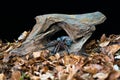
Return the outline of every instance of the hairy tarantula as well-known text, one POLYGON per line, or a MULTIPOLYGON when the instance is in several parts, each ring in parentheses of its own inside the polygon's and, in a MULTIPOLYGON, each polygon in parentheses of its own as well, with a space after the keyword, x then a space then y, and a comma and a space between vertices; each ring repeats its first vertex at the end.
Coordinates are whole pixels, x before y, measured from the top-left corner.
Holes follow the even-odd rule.
POLYGON ((48 48, 49 47, 53 47, 55 48, 50 52, 53 54, 54 54, 59 51, 61 50, 59 49, 63 49, 67 51, 69 55, 69 48, 71 45, 73 41, 69 38, 71 37, 66 36, 62 36, 60 37, 59 37, 55 40, 51 41, 50 43, 46 44, 44 49, 48 48), (54 46, 55 46, 56 47, 54 47, 54 46))

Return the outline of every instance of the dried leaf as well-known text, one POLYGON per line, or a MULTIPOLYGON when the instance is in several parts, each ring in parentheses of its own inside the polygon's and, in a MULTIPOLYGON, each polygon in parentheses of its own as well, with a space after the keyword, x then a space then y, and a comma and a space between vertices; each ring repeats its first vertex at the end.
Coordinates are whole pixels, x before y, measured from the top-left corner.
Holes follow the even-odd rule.
POLYGON ((84 57, 80 57, 80 59, 78 63, 76 64, 75 65, 77 69, 82 70, 83 66, 86 64, 85 59, 84 57))
POLYGON ((95 40, 91 40, 88 44, 86 44, 85 48, 86 46, 86 50, 84 50, 88 53, 92 53, 93 51, 93 49, 97 48, 98 45, 96 41, 95 40))
POLYGON ((56 66, 55 69, 59 72, 64 70, 64 67, 62 66, 56 66))
POLYGON ((89 73, 86 73, 80 76, 80 77, 85 80, 87 80, 91 77, 89 73))
POLYGON ((6 76, 2 73, 0 75, 0 80, 6 80, 6 76))
POLYGON ((83 70, 86 72, 94 74, 101 70, 102 68, 103 70, 103 66, 102 66, 98 64, 90 64, 88 65, 83 67, 83 70))
POLYGON ((65 61, 63 61, 65 65, 72 64, 77 64, 81 59, 82 61, 83 57, 76 55, 71 55, 73 54, 64 56, 63 60, 65 61))
POLYGON ((30 56, 28 55, 27 54, 25 58, 28 60, 30 56))
POLYGON ((33 57, 36 58, 40 57, 41 56, 41 52, 33 52, 33 57))
POLYGON ((44 66, 40 71, 40 72, 45 73, 49 70, 48 67, 49 66, 44 66))
POLYGON ((67 72, 69 72, 69 74, 66 80, 73 80, 74 78, 75 73, 76 74, 79 69, 80 68, 76 68, 75 65, 67 65, 67 69, 66 67, 67 72))
POLYGON ((10 43, 7 43, 1 46, 3 47, 0 48, 0 52, 5 51, 8 47, 9 49, 10 43))
POLYGON ((34 80, 43 80, 39 78, 41 77, 37 76, 33 76, 29 79, 34 80))
POLYGON ((111 59, 111 61, 115 62, 114 61, 114 54, 120 49, 120 45, 116 44, 108 46, 107 46, 103 48, 101 48, 101 52, 108 55, 111 59))
POLYGON ((7 63, 8 62, 10 58, 8 58, 12 55, 10 54, 4 54, 3 62, 7 63))
POLYGON ((57 60, 60 59, 60 54, 58 53, 56 53, 55 56, 57 60))
MULTIPOLYGON (((110 74, 106 73, 104 73, 100 72, 95 74, 94 73, 93 78, 97 78, 99 80, 105 80, 108 76, 110 74)), ((113 78, 112 80, 114 80, 113 78)))
POLYGON ((120 39, 120 35, 118 35, 115 40, 119 41, 120 39))
POLYGON ((41 57, 44 57, 45 58, 49 56, 50 52, 49 50, 45 50, 41 51, 41 57))
POLYGON ((108 46, 107 46, 101 49, 102 52, 109 55, 110 54, 114 55, 120 48, 120 45, 116 44, 108 46))
POLYGON ((109 76, 107 80, 116 80, 120 79, 120 71, 112 71, 109 76))
POLYGON ((102 42, 106 41, 107 38, 105 34, 103 34, 100 39, 100 42, 102 42))
POLYGON ((42 57, 46 58, 44 57, 48 57, 50 51, 48 50, 40 50, 42 51, 33 52, 33 57, 35 58, 42 57))
POLYGON ((11 46, 4 52, 8 52, 13 49, 13 46, 11 46))
POLYGON ((58 73, 58 80, 66 80, 68 76, 68 74, 62 71, 61 71, 59 72, 58 73))
POLYGON ((41 74, 40 76, 40 80, 46 80, 50 79, 51 80, 52 79, 53 80, 54 78, 53 74, 49 72, 45 73, 47 74, 41 74))
POLYGON ((19 65, 23 65, 27 63, 28 61, 24 59, 17 57, 17 62, 19 62, 19 65))
POLYGON ((104 47, 108 45, 110 42, 111 41, 105 41, 99 44, 100 47, 104 47))
POLYGON ((55 56, 51 56, 48 58, 52 61, 55 61, 56 59, 56 57, 55 56))
POLYGON ((20 71, 13 71, 12 73, 11 80, 20 80, 21 75, 20 71))
POLYGON ((64 56, 63 61, 63 62, 65 65, 70 64, 70 56, 64 56))

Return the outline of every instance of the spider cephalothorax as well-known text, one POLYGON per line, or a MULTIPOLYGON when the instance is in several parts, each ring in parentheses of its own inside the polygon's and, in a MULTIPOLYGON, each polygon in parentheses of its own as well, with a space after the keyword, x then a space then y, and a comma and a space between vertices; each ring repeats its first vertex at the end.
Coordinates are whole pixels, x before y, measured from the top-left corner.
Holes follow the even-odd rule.
POLYGON ((56 40, 52 41, 46 45, 45 44, 45 48, 52 46, 55 46, 53 50, 51 52, 54 54, 59 51, 61 50, 59 49, 63 50, 63 49, 67 51, 69 54, 69 47, 70 47, 72 43, 72 39, 71 41, 70 37, 66 36, 60 36, 62 37, 58 37, 56 40))

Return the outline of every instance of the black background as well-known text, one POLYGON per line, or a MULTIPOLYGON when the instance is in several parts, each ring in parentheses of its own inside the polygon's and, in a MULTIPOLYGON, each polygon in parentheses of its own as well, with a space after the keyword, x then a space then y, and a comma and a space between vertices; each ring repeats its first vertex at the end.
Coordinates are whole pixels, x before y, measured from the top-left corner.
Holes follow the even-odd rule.
POLYGON ((36 16, 45 14, 54 13, 72 14, 77 14, 88 13, 92 12, 99 11, 106 15, 107 19, 104 23, 96 26, 96 28, 97 28, 92 37, 95 38, 100 38, 100 36, 104 33, 108 35, 111 34, 120 34, 120 30, 119 27, 120 23, 119 16, 120 18, 119 9, 120 5, 118 1, 117 3, 116 0, 80 0, 58 0, 54 1, 50 0, 47 1, 43 0, 35 1, 33 2, 29 0, 30 1, 16 1, 18 0, 14 1, 8 0, 10 1, 0 2, 0 39, 2 39, 4 41, 12 41, 18 37, 23 31, 28 30, 26 31, 31 30, 35 23, 35 19, 34 19, 36 16))

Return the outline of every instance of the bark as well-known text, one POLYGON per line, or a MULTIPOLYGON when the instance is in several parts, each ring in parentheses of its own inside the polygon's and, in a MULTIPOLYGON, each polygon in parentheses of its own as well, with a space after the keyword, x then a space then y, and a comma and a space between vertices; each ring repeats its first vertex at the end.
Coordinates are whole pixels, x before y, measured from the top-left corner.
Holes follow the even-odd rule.
MULTIPOLYGON (((97 25, 104 22, 106 18, 105 15, 100 12, 92 12, 94 13, 77 14, 72 15, 64 14, 49 14, 37 16, 35 19, 36 19, 36 23, 33 28, 32 30, 26 39, 22 44, 21 47, 15 49, 11 51, 10 50, 10 54, 16 54, 20 56, 25 55, 29 53, 31 53, 35 51, 39 50, 44 47, 45 44, 50 43, 47 40, 51 37, 57 36, 56 35, 56 33, 60 31, 64 31, 73 41, 73 42, 70 48, 70 52, 79 52, 84 44, 89 38, 95 30, 95 25, 97 25)), ((58 34, 62 34, 62 32, 61 32, 58 34)), ((47 49, 51 49, 53 48, 49 48, 47 49)), ((62 36, 64 36, 63 34, 62 36)))

